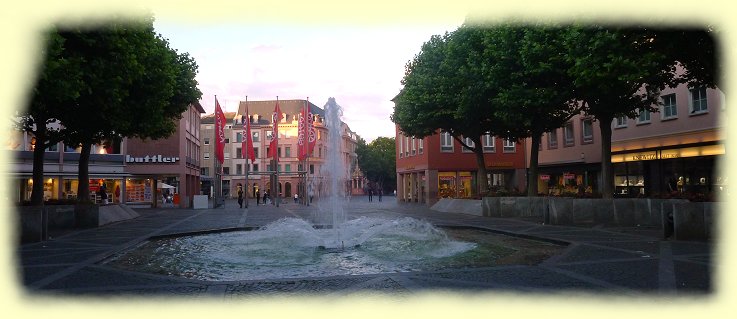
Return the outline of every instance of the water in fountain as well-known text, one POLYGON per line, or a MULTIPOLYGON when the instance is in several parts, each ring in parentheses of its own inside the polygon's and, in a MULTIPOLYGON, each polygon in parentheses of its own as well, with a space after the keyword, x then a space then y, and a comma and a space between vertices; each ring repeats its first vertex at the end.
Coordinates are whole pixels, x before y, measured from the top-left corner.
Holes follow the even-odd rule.
POLYGON ((345 238, 341 226, 346 222, 346 218, 343 206, 346 198, 346 191, 344 183, 348 178, 348 172, 342 154, 342 124, 341 117, 343 112, 341 106, 336 103, 335 98, 330 97, 324 107, 325 115, 325 124, 328 130, 326 159, 320 170, 325 179, 327 189, 318 202, 318 210, 316 217, 316 223, 323 225, 327 228, 332 229, 331 234, 325 241, 325 247, 330 248, 344 247, 345 238))

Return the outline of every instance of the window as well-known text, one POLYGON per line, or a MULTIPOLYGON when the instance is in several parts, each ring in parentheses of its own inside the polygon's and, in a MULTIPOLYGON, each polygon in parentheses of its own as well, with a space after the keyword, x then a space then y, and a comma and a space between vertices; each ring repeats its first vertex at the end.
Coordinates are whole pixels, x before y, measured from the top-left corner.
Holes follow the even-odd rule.
POLYGON ((291 157, 291 147, 285 147, 285 157, 291 157))
POLYGON ((573 123, 569 122, 565 124, 564 129, 564 146, 573 146, 574 144, 574 136, 573 123))
POLYGON ((225 138, 225 142, 223 143, 227 143, 225 144, 230 143, 230 139, 229 138, 225 138))
POLYGON ((662 96, 663 104, 661 115, 663 120, 673 119, 677 117, 676 94, 670 94, 668 95, 662 96))
POLYGON ((211 138, 207 137, 205 138, 204 139, 204 145, 209 145, 210 143, 210 139, 211 138))
POLYGON ((418 142, 418 152, 419 154, 423 154, 424 144, 424 139, 419 139, 418 142))
POLYGON ((236 164, 236 174, 239 175, 243 175, 243 168, 242 164, 236 164))
POLYGON ((258 147, 254 147, 254 156, 255 158, 259 158, 259 149, 258 147))
POLYGON ((412 137, 411 140, 411 155, 416 155, 416 142, 415 137, 412 137))
POLYGON ((650 111, 646 109, 643 109, 639 111, 639 115, 637 120, 637 124, 645 124, 650 123, 650 117, 651 119, 650 112, 650 111))
POLYGON ((253 169, 254 172, 258 172, 259 170, 259 164, 254 164, 252 165, 253 169))
MULTIPOLYGON (((471 138, 466 137, 465 139, 464 137, 464 143, 468 146, 472 148, 475 147, 475 144, 471 138)), ((473 151, 465 147, 462 147, 462 152, 465 152, 468 153, 473 151)))
POLYGON ((582 125, 582 144, 588 144, 593 143, 593 120, 589 118, 590 119, 582 119, 581 123, 582 125))
POLYGON ((205 176, 209 176, 209 168, 207 167, 202 167, 201 170, 201 175, 205 176))
POLYGON ((287 172, 291 172, 291 164, 285 164, 285 171, 287 172))
POLYGON ((404 150, 402 149, 404 148, 403 139, 401 135, 399 137, 399 157, 401 158, 405 157, 403 155, 404 150))
POLYGON ((273 137, 273 132, 272 130, 268 130, 267 132, 266 130, 266 136, 267 140, 271 140, 273 137))
POLYGON ((243 151, 242 153, 242 149, 243 148, 239 147, 237 148, 236 149, 236 157, 237 159, 241 159, 243 158, 242 155, 243 151))
POLYGON ((310 164, 309 168, 310 174, 314 174, 314 165, 312 164, 310 164))
POLYGON ((707 106, 706 87, 699 88, 689 89, 690 97, 690 105, 689 103, 690 114, 701 114, 707 112, 707 106))
POLYGON ((206 159, 210 159, 210 153, 208 152, 204 152, 203 154, 203 158, 206 159))
POLYGON ((237 132, 236 135, 236 142, 238 143, 242 143, 243 141, 243 137, 242 132, 237 132))
POLYGON ((230 167, 223 167, 223 175, 230 175, 230 167))
POLYGON ((259 132, 252 132, 252 142, 259 142, 259 132))
POLYGON ((56 144, 51 145, 45 149, 47 150, 45 151, 52 152, 58 152, 59 148, 58 147, 58 143, 56 144))
POLYGON ((516 143, 514 140, 508 139, 504 139, 503 148, 503 152, 506 153, 510 153, 515 152, 516 143))
POLYGON ((409 141, 409 137, 407 136, 405 136, 405 145, 407 145, 406 149, 405 150, 405 157, 409 156, 410 147, 408 146, 410 145, 409 141))
POLYGON ((558 148, 557 129, 555 129, 550 132, 549 131, 547 135, 548 137, 548 149, 556 149, 558 148))
POLYGON ((495 137, 489 134, 485 134, 482 138, 482 144, 483 152, 494 153, 495 151, 495 137))
POLYGON ((230 159, 230 153, 228 152, 229 153, 224 153, 224 159, 230 159))
POLYGON ((626 116, 620 116, 615 119, 615 128, 623 128, 627 127, 627 120, 626 116))
POLYGON ((279 147, 277 149, 277 156, 280 158, 282 158, 282 149, 283 148, 279 147))
POLYGON ((453 141, 451 136, 450 133, 446 132, 441 132, 440 136, 441 140, 441 152, 453 152, 453 141))

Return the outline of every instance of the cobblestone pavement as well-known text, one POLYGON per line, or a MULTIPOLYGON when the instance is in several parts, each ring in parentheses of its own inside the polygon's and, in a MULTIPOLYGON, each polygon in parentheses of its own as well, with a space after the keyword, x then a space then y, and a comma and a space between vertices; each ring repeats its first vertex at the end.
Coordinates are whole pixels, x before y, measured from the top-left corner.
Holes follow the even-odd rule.
POLYGON ((288 203, 279 206, 255 206, 253 201, 249 208, 240 209, 235 201, 226 201, 225 207, 202 210, 180 209, 137 209, 141 217, 96 228, 68 233, 44 242, 23 245, 17 248, 17 268, 24 290, 31 295, 102 296, 149 295, 180 296, 228 299, 275 295, 342 295, 367 292, 386 293, 401 296, 436 290, 463 292, 488 291, 513 292, 570 292, 594 294, 641 295, 708 295, 715 291, 712 266, 715 262, 713 243, 661 240, 658 230, 641 228, 571 227, 544 225, 516 219, 501 219, 431 211, 427 206, 397 203, 393 197, 384 197, 382 202, 368 202, 366 197, 354 197, 346 209, 349 217, 366 216, 395 218, 407 216, 426 220, 436 225, 451 226, 472 226, 516 235, 569 243, 563 251, 537 265, 505 265, 482 268, 433 271, 271 280, 221 281, 201 281, 115 269, 99 262, 111 255, 139 244, 152 236, 232 228, 258 227, 283 217, 297 217, 309 220, 317 207, 288 203))

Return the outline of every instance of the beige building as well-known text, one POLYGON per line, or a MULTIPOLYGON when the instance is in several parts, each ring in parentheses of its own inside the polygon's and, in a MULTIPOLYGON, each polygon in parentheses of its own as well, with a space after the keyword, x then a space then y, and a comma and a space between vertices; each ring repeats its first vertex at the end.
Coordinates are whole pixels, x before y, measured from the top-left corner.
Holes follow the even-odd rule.
MULTIPOLYGON (((271 158, 267 157, 272 131, 271 115, 275 107, 276 100, 247 102, 256 159, 254 163, 249 163, 242 155, 242 132, 243 118, 246 112, 246 101, 241 101, 237 112, 226 112, 224 163, 222 169, 222 195, 227 198, 236 198, 238 188, 247 185, 248 197, 253 197, 257 190, 261 196, 266 189, 270 189, 273 179, 271 172, 279 171, 278 184, 275 189, 285 198, 291 198, 296 194, 303 198, 305 183, 305 174, 307 174, 307 184, 314 197, 320 197, 326 190, 321 170, 328 154, 331 150, 327 141, 329 128, 325 126, 323 109, 305 100, 279 100, 280 109, 283 114, 278 130, 279 134, 279 143, 278 148, 279 162, 277 167, 272 167, 273 162, 271 158), (299 114, 307 103, 311 112, 316 115, 314 125, 317 132, 317 141, 312 155, 307 162, 307 167, 303 167, 304 163, 298 160, 298 148, 297 143, 299 114), (248 172, 248 179, 246 182, 246 172, 248 172)), ((215 176, 214 114, 207 114, 202 119, 202 176, 205 181, 217 180, 215 176)), ((344 162, 345 171, 343 176, 351 176, 357 165, 355 149, 358 135, 351 131, 347 124, 342 123, 341 157, 344 162)), ((353 185, 362 186, 364 183, 354 183, 347 179, 343 182, 353 194, 353 185)))

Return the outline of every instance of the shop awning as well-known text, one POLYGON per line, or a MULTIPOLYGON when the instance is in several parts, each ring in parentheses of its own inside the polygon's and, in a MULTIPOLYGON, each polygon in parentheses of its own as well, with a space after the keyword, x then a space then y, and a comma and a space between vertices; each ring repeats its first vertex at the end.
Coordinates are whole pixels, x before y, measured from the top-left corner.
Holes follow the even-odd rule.
POLYGON ((159 182, 158 181, 157 188, 160 189, 167 188, 171 189, 175 189, 176 187, 165 183, 159 182))

